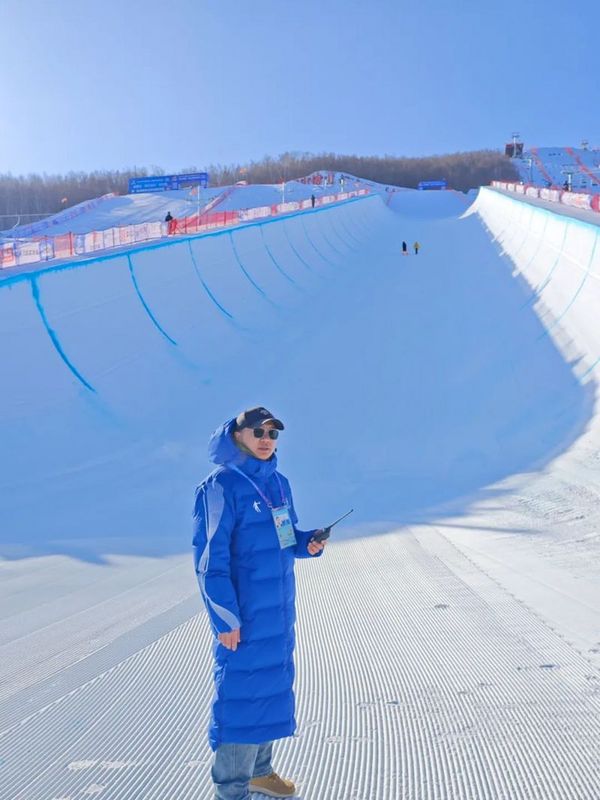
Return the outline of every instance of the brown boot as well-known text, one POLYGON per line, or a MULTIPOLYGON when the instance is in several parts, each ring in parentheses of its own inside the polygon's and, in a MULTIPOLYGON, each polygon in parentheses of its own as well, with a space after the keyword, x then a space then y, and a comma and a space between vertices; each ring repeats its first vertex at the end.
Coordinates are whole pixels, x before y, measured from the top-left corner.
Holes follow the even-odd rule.
POLYGON ((258 792, 271 797, 290 797, 294 796, 296 789, 295 785, 291 781, 281 778, 274 772, 267 776, 252 778, 249 784, 249 790, 252 792, 258 792))

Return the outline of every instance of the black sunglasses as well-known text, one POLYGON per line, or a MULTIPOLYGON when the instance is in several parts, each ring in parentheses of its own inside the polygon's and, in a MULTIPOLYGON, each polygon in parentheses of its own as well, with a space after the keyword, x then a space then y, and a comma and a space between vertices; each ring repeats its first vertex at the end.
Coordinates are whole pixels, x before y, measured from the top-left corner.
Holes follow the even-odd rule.
POLYGON ((279 434, 279 430, 275 429, 269 429, 267 432, 264 428, 258 427, 253 429, 253 434, 255 438, 260 439, 264 437, 266 432, 271 440, 276 440, 279 434))

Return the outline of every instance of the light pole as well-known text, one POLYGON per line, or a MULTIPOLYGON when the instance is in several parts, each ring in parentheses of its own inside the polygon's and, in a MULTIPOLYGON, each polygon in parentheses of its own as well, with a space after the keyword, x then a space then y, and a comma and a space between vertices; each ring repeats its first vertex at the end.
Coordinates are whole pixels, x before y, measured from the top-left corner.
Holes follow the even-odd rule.
POLYGON ((285 203, 285 185, 287 173, 287 168, 290 162, 290 157, 288 152, 281 157, 282 179, 282 186, 281 184, 282 192, 282 203, 285 203))
POLYGON ((530 185, 532 182, 532 171, 533 159, 532 157, 528 157, 527 159, 529 175, 529 179, 528 181, 530 185))
POLYGON ((566 191, 571 192, 572 190, 572 179, 574 172, 574 170, 564 166, 561 170, 561 174, 565 175, 565 181, 563 187, 566 191))
POLYGON ((520 133, 518 132, 513 132, 512 134, 513 146, 513 157, 516 157, 517 147, 517 142, 520 137, 520 133))

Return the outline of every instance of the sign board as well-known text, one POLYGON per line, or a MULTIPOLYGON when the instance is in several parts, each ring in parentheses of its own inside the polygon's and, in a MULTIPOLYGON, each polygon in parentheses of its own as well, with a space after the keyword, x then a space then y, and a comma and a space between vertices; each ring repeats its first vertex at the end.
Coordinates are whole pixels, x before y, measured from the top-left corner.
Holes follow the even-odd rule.
POLYGON ((177 175, 154 176, 129 179, 128 194, 136 193, 155 192, 174 190, 200 185, 205 189, 208 185, 208 173, 203 172, 199 173, 192 173, 177 175))
POLYGON ((509 143, 505 145, 505 155, 510 158, 523 158, 523 142, 515 142, 513 143, 509 143))
POLYGON ((420 181, 417 188, 420 190, 442 190, 447 188, 447 184, 446 180, 433 180, 429 181, 420 181))

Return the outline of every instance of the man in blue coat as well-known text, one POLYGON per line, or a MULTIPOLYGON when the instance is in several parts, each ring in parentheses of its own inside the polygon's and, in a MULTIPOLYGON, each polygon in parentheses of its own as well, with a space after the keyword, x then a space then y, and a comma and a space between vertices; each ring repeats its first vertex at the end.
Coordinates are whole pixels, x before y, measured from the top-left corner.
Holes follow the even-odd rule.
POLYGON ((295 559, 320 555, 325 543, 312 540, 316 531, 299 531, 289 481, 277 471, 276 442, 285 425, 262 406, 249 409, 217 428, 209 443, 209 458, 219 466, 197 487, 194 517, 194 552, 196 573, 215 637, 213 649, 215 690, 209 733, 210 744, 215 753, 212 771, 217 800, 249 800, 251 790, 275 797, 293 797, 295 785, 274 773, 271 762, 273 740, 293 735, 295 728, 293 683, 294 679, 295 559))

